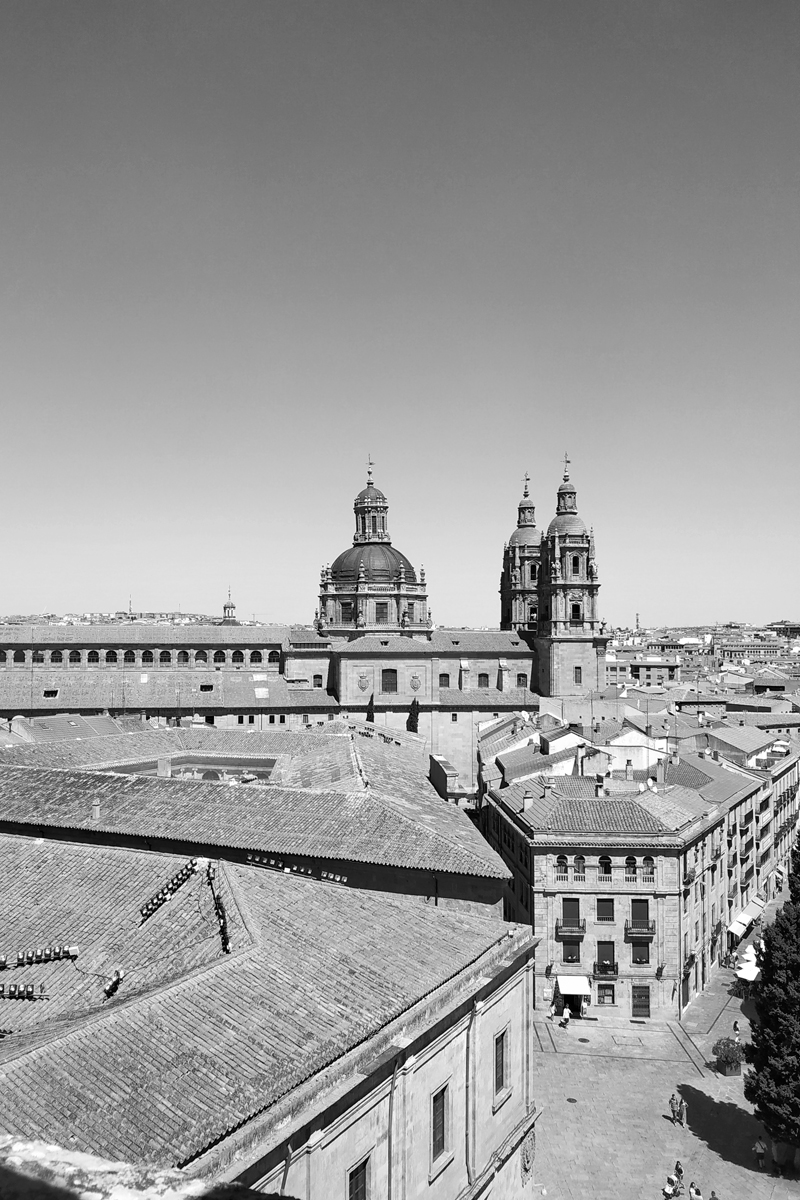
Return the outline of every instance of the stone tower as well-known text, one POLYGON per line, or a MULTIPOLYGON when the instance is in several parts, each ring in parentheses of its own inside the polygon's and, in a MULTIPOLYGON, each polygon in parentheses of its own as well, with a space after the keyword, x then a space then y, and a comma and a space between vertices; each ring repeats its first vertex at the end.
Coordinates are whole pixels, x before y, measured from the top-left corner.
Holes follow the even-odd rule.
POLYGON ((500 584, 501 610, 500 629, 505 630, 526 630, 536 632, 538 628, 538 592, 542 533, 535 525, 535 507, 529 495, 529 477, 526 472, 522 499, 519 504, 517 526, 504 548, 503 565, 500 584))
POLYGON ((593 533, 587 529, 577 510, 576 491, 569 477, 569 460, 565 455, 565 469, 562 483, 558 488, 556 513, 541 544, 538 629, 534 642, 537 654, 538 692, 547 696, 579 695, 605 686, 605 654, 607 638, 598 616, 598 599, 599 585, 593 533))
POLYGON ((417 574, 410 561, 392 546, 387 523, 388 505, 385 495, 374 485, 370 460, 367 483, 354 501, 355 531, 352 547, 340 554, 330 566, 322 567, 317 624, 319 631, 338 636, 356 637, 366 633, 390 632, 426 636, 429 624, 424 568, 417 574))

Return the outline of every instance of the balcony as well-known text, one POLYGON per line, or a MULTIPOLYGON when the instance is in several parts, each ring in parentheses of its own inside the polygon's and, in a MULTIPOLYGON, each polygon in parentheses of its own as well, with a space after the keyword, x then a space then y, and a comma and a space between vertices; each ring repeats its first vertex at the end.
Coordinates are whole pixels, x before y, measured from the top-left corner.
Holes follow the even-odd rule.
POLYGON ((597 979, 616 979, 618 976, 618 963, 615 961, 604 961, 600 962, 594 962, 592 976, 597 979))
POLYGON ((721 858, 722 852, 722 846, 719 844, 712 846, 711 855, 712 860, 717 860, 721 858))
POLYGON ((628 939, 649 939, 655 936, 655 920, 639 919, 625 920, 625 934, 628 939))
POLYGON ((579 918, 567 918, 565 919, 557 919, 555 931, 556 937, 572 937, 585 935, 586 929, 586 920, 579 918))

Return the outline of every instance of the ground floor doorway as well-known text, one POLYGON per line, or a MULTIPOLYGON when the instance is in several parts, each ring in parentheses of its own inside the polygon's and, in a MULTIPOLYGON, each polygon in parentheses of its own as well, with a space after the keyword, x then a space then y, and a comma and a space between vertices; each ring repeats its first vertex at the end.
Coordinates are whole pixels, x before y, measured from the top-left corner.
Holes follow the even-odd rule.
POLYGON ((650 1000, 650 987, 646 985, 633 984, 632 987, 632 1017, 649 1018, 651 1013, 650 1000))

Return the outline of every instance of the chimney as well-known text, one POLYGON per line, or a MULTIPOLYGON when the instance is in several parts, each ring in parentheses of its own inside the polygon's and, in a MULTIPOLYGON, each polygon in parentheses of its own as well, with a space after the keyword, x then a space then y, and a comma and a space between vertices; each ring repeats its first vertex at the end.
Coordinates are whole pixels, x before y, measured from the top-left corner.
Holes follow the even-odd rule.
POLYGON ((100 803, 99 799, 92 799, 92 821, 99 821, 100 817, 100 803))
POLYGON ((157 777, 171 777, 171 759, 167 756, 158 758, 157 763, 157 777))
POLYGON ((653 731, 651 723, 647 723, 645 728, 645 732, 646 736, 651 737, 653 731))
POLYGON ((602 774, 598 773, 595 776, 595 797, 600 797, 603 795, 604 787, 604 778, 602 774))
POLYGON ((522 812, 528 811, 532 804, 534 799, 533 793, 529 789, 524 792, 522 803, 522 812))
POLYGON ((552 796, 553 785, 551 780, 547 779, 542 781, 543 793, 543 799, 550 799, 552 796))
POLYGON ((627 759, 625 766, 625 777, 626 781, 633 781, 633 768, 632 759, 627 759))
POLYGON ((666 771, 665 760, 660 758, 657 763, 656 768, 656 779, 657 783, 665 784, 666 771))
POLYGON ((584 774, 585 756, 585 745, 579 745, 576 749, 576 756, 577 774, 582 776, 584 774))

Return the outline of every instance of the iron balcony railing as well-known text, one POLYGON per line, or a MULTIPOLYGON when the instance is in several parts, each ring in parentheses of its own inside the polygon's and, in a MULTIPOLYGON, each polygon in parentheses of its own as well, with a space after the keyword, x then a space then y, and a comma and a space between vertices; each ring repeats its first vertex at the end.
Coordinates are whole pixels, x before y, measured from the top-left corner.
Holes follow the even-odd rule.
POLYGON ((593 963, 593 976, 596 978, 608 979, 618 977, 618 962, 605 960, 593 963))
POLYGON ((627 937, 632 938, 649 938, 654 936, 655 932, 655 920, 643 919, 631 919, 625 921, 625 932, 627 937))
POLYGON ((565 918, 556 920, 556 936, 581 936, 585 934, 586 928, 586 920, 581 918, 565 918))

